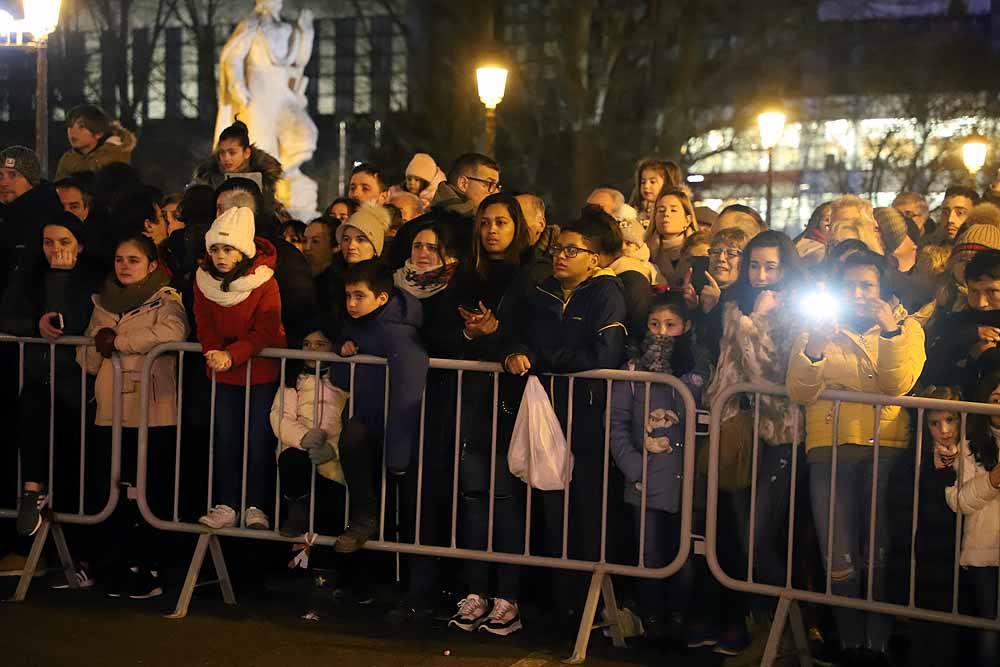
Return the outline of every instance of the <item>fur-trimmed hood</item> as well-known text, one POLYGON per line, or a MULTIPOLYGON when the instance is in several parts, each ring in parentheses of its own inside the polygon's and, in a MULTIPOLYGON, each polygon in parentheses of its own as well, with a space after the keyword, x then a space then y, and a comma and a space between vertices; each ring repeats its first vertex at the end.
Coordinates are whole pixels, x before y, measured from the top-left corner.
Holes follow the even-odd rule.
MULTIPOLYGON (((263 182, 263 190, 273 198, 277 182, 283 177, 283 169, 281 164, 275 157, 251 144, 251 153, 247 172, 261 172, 263 182)), ((217 151, 215 151, 210 158, 199 164, 195 171, 194 178, 196 182, 206 184, 216 188, 225 180, 226 176, 222 171, 217 158, 217 151)))

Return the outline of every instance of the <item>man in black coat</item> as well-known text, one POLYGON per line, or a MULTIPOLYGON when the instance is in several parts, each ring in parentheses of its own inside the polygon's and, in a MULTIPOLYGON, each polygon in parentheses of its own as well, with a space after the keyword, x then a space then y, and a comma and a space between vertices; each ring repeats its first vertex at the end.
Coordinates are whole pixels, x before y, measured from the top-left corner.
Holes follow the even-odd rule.
POLYGON ((9 146, 0 153, 0 266, 6 269, 0 273, 0 292, 6 286, 14 272, 31 273, 42 256, 41 249, 38 243, 44 223, 48 220, 62 217, 63 208, 54 186, 43 178, 38 158, 32 149, 22 146, 9 146))
POLYGON ((500 169, 498 164, 488 156, 477 153, 465 153, 455 160, 448 173, 448 180, 439 185, 429 211, 403 225, 397 233, 387 258, 393 269, 401 268, 409 258, 413 237, 433 221, 449 227, 450 238, 454 239, 457 258, 464 261, 472 252, 475 213, 484 198, 500 189, 500 169))

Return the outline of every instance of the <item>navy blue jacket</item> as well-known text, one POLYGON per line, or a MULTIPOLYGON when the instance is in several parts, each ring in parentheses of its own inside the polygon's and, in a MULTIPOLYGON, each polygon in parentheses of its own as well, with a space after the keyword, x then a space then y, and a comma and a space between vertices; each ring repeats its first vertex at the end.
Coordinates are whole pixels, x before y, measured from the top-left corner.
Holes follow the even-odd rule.
POLYGON ((424 389, 428 365, 428 356, 421 343, 418 330, 422 323, 422 308, 419 300, 404 291, 394 288, 386 305, 364 317, 356 319, 347 318, 341 341, 353 340, 360 354, 386 358, 390 375, 388 414, 390 419, 385 418, 385 372, 383 367, 363 364, 356 367, 354 389, 354 418, 360 420, 372 434, 385 434, 385 464, 391 472, 400 473, 406 471, 417 448, 422 394, 424 389))
POLYGON ((624 350, 627 333, 625 325, 626 311, 621 280, 609 272, 602 271, 576 288, 567 301, 563 301, 561 285, 556 278, 551 277, 542 282, 527 299, 521 320, 525 325, 508 334, 511 342, 506 351, 505 359, 514 354, 525 354, 531 362, 531 373, 570 373, 602 368, 618 369, 624 361, 624 350))

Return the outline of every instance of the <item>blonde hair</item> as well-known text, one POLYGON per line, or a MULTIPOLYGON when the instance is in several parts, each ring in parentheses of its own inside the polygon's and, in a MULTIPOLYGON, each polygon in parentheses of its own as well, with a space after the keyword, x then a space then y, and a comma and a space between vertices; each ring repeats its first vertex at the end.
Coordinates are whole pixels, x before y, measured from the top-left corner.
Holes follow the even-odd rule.
POLYGON ((947 271, 950 255, 950 250, 947 246, 939 245, 927 245, 920 249, 918 253, 916 262, 917 272, 930 276, 935 276, 943 274, 947 271))

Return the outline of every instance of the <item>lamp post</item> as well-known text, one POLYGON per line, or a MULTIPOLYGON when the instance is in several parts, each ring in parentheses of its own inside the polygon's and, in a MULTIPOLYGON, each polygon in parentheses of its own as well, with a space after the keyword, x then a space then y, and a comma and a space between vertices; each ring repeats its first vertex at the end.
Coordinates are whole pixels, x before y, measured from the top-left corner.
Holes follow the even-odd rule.
POLYGON ((485 154, 492 156, 495 148, 496 122, 496 107, 502 101, 505 91, 508 70, 502 66, 494 65, 481 66, 476 70, 479 97, 486 109, 486 127, 485 154))
POLYGON ((47 42, 49 35, 57 28, 61 5, 61 0, 29 0, 24 3, 25 19, 15 20, 8 12, 0 11, 0 38, 3 46, 34 49, 36 53, 36 98, 35 103, 36 141, 35 150, 38 156, 43 175, 47 173, 48 151, 48 103, 47 76, 48 72, 47 51, 47 42), (32 41, 24 41, 23 33, 31 33, 32 41), (8 41, 13 34, 15 39, 8 41))
POLYGON ((773 162, 773 154, 774 148, 779 142, 783 132, 785 123, 785 114, 780 111, 772 110, 760 113, 757 118, 761 144, 767 152, 767 179, 766 202, 766 224, 770 229, 772 216, 773 162))
POLYGON ((988 144, 986 138, 977 133, 968 137, 962 146, 962 158, 965 167, 969 172, 975 186, 977 174, 985 165, 988 149, 988 144))

